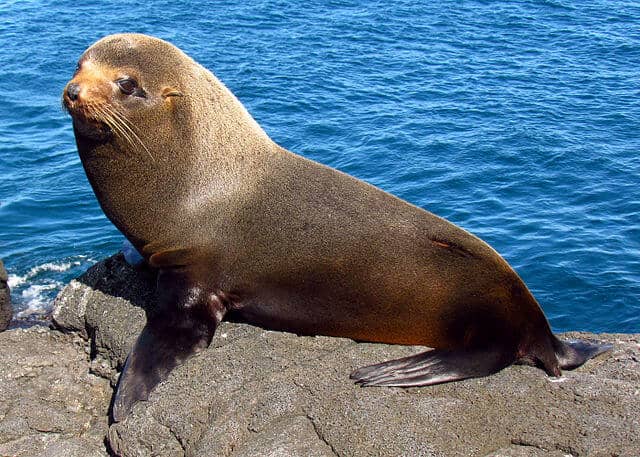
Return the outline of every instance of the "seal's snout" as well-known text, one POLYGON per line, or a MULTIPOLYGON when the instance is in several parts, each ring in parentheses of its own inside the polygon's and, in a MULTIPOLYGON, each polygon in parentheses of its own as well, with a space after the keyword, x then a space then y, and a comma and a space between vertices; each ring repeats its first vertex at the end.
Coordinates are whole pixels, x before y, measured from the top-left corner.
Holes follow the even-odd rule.
POLYGON ((69 83, 66 89, 66 93, 68 98, 72 101, 76 101, 77 100, 80 93, 81 89, 80 85, 76 83, 69 83))
MULTIPOLYGON (((105 85, 102 81, 94 77, 96 75, 89 75, 89 77, 80 77, 77 75, 64 87, 62 95, 62 107, 71 115, 76 131, 76 135, 91 138, 95 140, 103 140, 108 139, 111 132, 108 122, 110 118, 109 115, 104 113, 108 110, 109 96, 109 85, 105 85)), ((111 118, 115 115, 112 113, 111 118)))
POLYGON ((63 108, 73 115, 81 103, 80 95, 82 91, 82 86, 76 82, 75 83, 72 79, 63 90, 62 102, 63 108))

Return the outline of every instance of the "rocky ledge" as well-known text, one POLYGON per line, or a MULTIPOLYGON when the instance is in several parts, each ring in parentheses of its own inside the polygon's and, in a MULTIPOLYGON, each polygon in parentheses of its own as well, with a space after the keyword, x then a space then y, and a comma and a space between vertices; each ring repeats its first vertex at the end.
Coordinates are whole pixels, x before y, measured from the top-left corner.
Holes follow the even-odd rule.
POLYGON ((613 342, 614 350, 557 379, 550 379, 539 369, 514 365, 491 377, 423 388, 359 388, 348 379, 349 372, 356 367, 417 352, 423 348, 356 343, 343 338, 303 337, 236 323, 222 323, 210 348, 178 368, 153 392, 148 402, 139 402, 124 422, 108 425, 107 411, 112 391, 128 351, 145 322, 145 307, 152 305, 153 273, 131 268, 118 255, 101 262, 69 284, 56 300, 53 322, 55 330, 40 328, 8 330, 0 335, 0 456, 93 456, 114 454, 125 456, 581 456, 640 456, 640 336, 619 334, 567 334, 613 342))

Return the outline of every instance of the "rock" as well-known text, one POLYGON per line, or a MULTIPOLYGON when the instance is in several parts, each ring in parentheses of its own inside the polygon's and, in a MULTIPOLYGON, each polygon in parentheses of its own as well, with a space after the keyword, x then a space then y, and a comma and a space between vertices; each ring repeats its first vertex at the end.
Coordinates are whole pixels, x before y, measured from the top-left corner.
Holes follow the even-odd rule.
POLYGON ((0 333, 0 437, 0 456, 31 456, 100 457, 108 455, 103 439, 108 428, 107 414, 112 390, 105 379, 89 374, 88 356, 85 350, 85 341, 75 336, 54 332, 44 327, 37 326, 27 329, 15 329, 0 333))
MULTIPOLYGON (((124 421, 110 426, 107 440, 115 453, 125 456, 443 456, 453 455, 486 456, 625 456, 640 455, 640 343, 639 335, 607 334, 597 335, 571 333, 568 337, 594 338, 614 343, 614 350, 557 379, 548 378, 541 370, 525 366, 512 366, 491 377, 422 388, 359 388, 347 377, 351 370, 361 366, 418 352, 423 348, 356 343, 347 339, 323 337, 300 337, 290 333, 266 331, 246 324, 224 322, 217 331, 211 347, 181 365, 151 395, 148 402, 139 402, 124 421)), ((56 327, 91 339, 92 371, 113 381, 144 322, 146 307, 153 306, 154 273, 129 267, 120 255, 100 263, 72 283, 58 296, 53 317, 56 327)))
POLYGON ((8 285, 8 276, 3 263, 0 259, 0 332, 7 328, 12 318, 12 309, 10 295, 10 289, 8 285))
POLYGON ((153 272, 143 269, 135 269, 127 264, 122 255, 118 254, 99 263, 78 278, 70 282, 56 298, 52 315, 54 327, 65 332, 76 332, 91 341, 92 349, 92 368, 103 376, 110 377, 114 386, 118 376, 117 370, 121 369, 128 353, 145 323, 144 307, 152 303, 155 289, 155 276, 153 272))

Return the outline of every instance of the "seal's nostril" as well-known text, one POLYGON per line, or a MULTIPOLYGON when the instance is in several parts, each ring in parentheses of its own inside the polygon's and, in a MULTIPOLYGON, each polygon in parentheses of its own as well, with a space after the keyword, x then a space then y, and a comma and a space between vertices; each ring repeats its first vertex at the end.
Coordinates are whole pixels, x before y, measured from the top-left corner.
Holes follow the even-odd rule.
POLYGON ((79 84, 75 83, 70 83, 67 87, 67 94, 69 98, 73 101, 77 100, 78 97, 81 89, 79 84))

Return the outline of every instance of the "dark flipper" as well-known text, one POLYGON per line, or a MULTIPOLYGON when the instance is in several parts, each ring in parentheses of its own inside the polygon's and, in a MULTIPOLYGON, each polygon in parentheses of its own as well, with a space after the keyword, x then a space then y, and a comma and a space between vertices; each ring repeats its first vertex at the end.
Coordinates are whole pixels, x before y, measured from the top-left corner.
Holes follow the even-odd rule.
POLYGON ((594 341, 580 340, 561 340, 557 339, 554 342, 554 347, 560 368, 570 370, 574 369, 582 365, 588 360, 608 351, 613 348, 612 344, 594 341))
POLYGON ((485 350, 461 350, 455 351, 433 350, 411 356, 361 368, 353 372, 350 377, 363 386, 385 386, 406 387, 431 385, 470 378, 486 376, 497 372, 513 363, 515 355, 492 349, 485 350))
POLYGON ((166 379, 171 371, 186 360, 191 355, 207 347, 211 339, 208 334, 192 335, 190 329, 167 329, 151 322, 145 326, 128 356, 119 380, 115 398, 113 403, 112 416, 115 423, 123 420, 137 401, 147 400, 150 393, 156 385, 166 379))
POLYGON ((122 421, 129 413, 135 402, 147 400, 150 393, 156 385, 166 379, 171 371, 192 355, 208 346, 218 325, 224 314, 225 309, 219 301, 214 301, 198 287, 175 272, 161 271, 158 280, 158 307, 149 313, 147 322, 130 353, 120 376, 112 409, 112 417, 115 422, 122 421))

